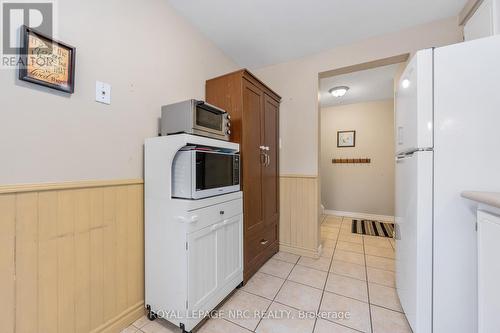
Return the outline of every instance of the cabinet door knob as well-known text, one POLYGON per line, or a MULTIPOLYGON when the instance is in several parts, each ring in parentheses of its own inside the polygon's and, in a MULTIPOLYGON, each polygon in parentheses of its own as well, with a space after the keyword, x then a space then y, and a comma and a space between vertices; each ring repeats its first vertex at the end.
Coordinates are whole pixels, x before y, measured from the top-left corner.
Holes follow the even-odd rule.
POLYGON ((268 240, 262 239, 260 242, 261 245, 266 245, 268 242, 268 240))
POLYGON ((222 209, 220 212, 220 215, 224 215, 225 213, 224 209, 223 211, 222 209))

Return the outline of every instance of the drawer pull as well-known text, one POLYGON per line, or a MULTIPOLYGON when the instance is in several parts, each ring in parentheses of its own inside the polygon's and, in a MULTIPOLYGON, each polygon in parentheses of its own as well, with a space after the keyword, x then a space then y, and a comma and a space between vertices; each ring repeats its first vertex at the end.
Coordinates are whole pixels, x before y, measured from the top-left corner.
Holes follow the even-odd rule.
POLYGON ((189 217, 179 216, 176 217, 178 221, 182 223, 186 223, 191 224, 189 223, 194 223, 198 222, 198 215, 193 215, 189 217))
POLYGON ((266 245, 268 242, 268 240, 262 239, 260 242, 261 245, 266 245))
POLYGON ((220 215, 224 215, 225 213, 224 209, 223 211, 222 209, 220 212, 220 215))

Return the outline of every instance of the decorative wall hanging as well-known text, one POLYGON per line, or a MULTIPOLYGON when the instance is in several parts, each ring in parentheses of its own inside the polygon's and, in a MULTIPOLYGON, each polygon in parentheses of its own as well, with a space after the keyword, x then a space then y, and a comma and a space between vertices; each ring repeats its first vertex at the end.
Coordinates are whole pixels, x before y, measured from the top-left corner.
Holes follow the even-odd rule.
POLYGON ((21 30, 21 39, 22 43, 21 56, 22 62, 19 67, 19 79, 25 81, 44 86, 61 91, 69 93, 74 93, 74 84, 75 62, 76 48, 55 40, 24 25, 21 30))
POLYGON ((332 163, 335 164, 367 164, 371 163, 371 159, 369 158, 348 158, 344 159, 338 158, 334 158, 336 159, 332 159, 332 163))
POLYGON ((355 139, 356 131, 352 130, 350 131, 338 131, 337 134, 337 147, 343 148, 344 147, 355 147, 355 139))

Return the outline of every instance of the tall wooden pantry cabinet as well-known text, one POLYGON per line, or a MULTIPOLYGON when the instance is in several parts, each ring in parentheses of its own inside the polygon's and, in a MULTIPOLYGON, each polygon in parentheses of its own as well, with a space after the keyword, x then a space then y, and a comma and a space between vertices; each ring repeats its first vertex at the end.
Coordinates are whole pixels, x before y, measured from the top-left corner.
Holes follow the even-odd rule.
POLYGON ((245 282, 271 257, 278 251, 279 219, 279 105, 281 97, 264 84, 247 70, 243 69, 223 76, 208 80, 206 84, 206 101, 227 111, 231 117, 231 141, 240 143, 242 183, 244 206, 244 278, 245 282))

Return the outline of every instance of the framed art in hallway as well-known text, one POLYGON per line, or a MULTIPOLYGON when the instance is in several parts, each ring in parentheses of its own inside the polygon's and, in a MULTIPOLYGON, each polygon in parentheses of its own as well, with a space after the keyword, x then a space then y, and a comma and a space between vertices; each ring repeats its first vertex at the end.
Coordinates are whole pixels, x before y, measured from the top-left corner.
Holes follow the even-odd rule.
POLYGON ((22 47, 20 55, 22 60, 19 66, 19 79, 25 81, 68 93, 74 93, 75 59, 76 48, 61 42, 53 40, 51 37, 44 35, 33 29, 23 26, 21 30, 21 35, 22 47))
POLYGON ((338 131, 337 134, 337 147, 341 148, 348 147, 355 147, 355 143, 356 131, 352 130, 348 131, 338 131))

